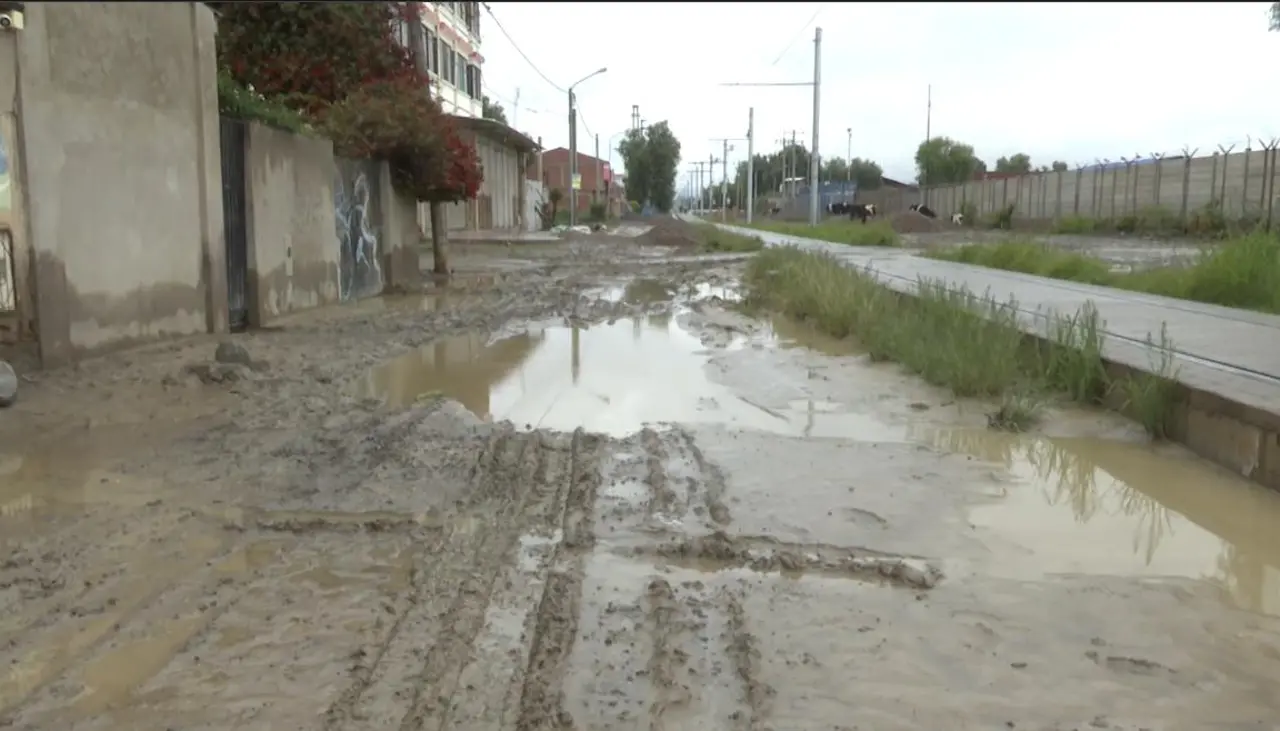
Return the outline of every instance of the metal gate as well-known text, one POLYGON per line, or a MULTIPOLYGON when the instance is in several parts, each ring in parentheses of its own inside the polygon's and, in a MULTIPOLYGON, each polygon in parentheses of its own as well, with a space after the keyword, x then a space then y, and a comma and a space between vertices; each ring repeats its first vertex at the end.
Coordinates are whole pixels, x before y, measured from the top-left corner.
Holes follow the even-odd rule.
POLYGON ((228 291, 229 321, 230 329, 235 333, 248 327, 248 259, 245 157, 247 144, 246 122, 221 116, 220 127, 222 190, 228 291))

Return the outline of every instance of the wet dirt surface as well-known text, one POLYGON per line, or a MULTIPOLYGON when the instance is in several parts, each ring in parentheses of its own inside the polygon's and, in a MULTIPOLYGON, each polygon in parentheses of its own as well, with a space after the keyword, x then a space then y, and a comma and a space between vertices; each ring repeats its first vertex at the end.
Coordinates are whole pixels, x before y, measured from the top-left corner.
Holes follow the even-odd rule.
POLYGON ((950 248, 977 243, 991 243, 1012 239, 1037 241, 1051 247, 1098 258, 1110 264, 1113 270, 1119 272, 1189 264, 1193 262, 1206 250, 1212 248, 1212 244, 1191 240, 1164 239, 1142 235, 1077 235, 995 231, 965 228, 952 228, 936 233, 904 234, 902 238, 904 247, 923 249, 950 248))
POLYGON ((252 363, 213 362, 214 339, 175 342, 88 361, 75 370, 36 374, 0 426, 0 725, 18 729, 892 729, 959 728, 1265 729, 1280 715, 1280 499, 1171 446, 1149 446, 1135 426, 1109 414, 1059 409, 1034 434, 1006 435, 984 429, 989 404, 961 401, 786 319, 752 319, 735 311, 737 264, 664 247, 584 241, 535 250, 463 251, 458 282, 442 290, 299 314, 275 330, 234 337, 252 363))

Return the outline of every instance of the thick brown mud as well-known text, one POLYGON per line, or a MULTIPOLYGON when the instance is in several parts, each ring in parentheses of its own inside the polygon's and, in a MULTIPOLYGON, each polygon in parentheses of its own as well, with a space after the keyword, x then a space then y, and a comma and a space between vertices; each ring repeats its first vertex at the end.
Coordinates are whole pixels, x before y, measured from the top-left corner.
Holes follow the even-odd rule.
POLYGON ((212 363, 212 342, 197 339, 104 358, 73 372, 41 374, 0 430, 0 728, 88 730, 273 728, 469 730, 1071 728, 1150 729, 1267 728, 1280 713, 1273 687, 1280 662, 1280 499, 1170 446, 1150 446, 1135 427, 1109 414, 1051 409, 1041 431, 1017 436, 986 430, 988 404, 961 401, 788 320, 750 319, 737 312, 734 264, 670 258, 681 249, 585 241, 522 254, 517 247, 462 258, 469 276, 448 289, 312 313, 240 339, 256 366, 212 363))

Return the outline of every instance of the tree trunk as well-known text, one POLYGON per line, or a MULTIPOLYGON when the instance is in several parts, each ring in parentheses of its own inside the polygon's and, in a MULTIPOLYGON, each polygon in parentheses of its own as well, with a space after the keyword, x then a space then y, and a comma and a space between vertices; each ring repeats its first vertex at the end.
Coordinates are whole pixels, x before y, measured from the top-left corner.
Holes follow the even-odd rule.
POLYGON ((433 258, 433 272, 438 275, 448 275, 449 271, 446 248, 447 240, 446 213, 442 203, 434 202, 429 204, 431 223, 431 234, 433 258))

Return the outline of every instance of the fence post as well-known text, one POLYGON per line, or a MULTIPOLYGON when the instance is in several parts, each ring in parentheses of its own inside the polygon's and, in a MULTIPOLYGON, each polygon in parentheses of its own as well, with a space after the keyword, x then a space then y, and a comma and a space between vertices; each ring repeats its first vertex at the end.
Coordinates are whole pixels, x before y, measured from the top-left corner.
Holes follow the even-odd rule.
POLYGON ((1244 162, 1241 205, 1240 214, 1242 219, 1247 218, 1248 214, 1247 210, 1249 195, 1249 176, 1251 164, 1252 142, 1251 135, 1246 140, 1246 147, 1244 150, 1244 162))
POLYGON ((1073 216, 1080 216, 1080 201, 1083 184, 1083 180, 1084 164, 1077 165, 1076 176, 1076 184, 1074 193, 1073 210, 1073 216))
POLYGON ((1210 198, 1209 205, 1212 206, 1217 192, 1218 184, 1219 154, 1216 150, 1212 155, 1213 166, 1212 169, 1212 175, 1210 189, 1210 198))
POLYGON ((1141 174, 1141 166, 1142 158, 1141 153, 1135 153, 1131 185, 1131 213, 1138 215, 1140 208, 1138 198, 1139 182, 1141 174))
POLYGON ((1059 170, 1055 174, 1056 180, 1055 210, 1054 219, 1059 221, 1062 216, 1062 195, 1063 175, 1065 171, 1059 170))
POLYGON ((1198 148, 1190 149, 1183 147, 1184 159, 1184 165, 1182 191, 1180 211, 1180 220, 1185 227, 1188 211, 1189 190, 1191 167, 1195 153, 1198 152, 1198 148))
POLYGON ((1161 207, 1161 188, 1163 173, 1163 164, 1166 154, 1152 152, 1151 154, 1156 163, 1153 196, 1153 207, 1161 207))
POLYGON ((1235 142, 1230 145, 1224 149, 1222 145, 1218 145, 1218 149, 1223 155, 1221 191, 1219 197, 1221 208, 1225 216, 1227 205, 1226 193, 1229 164, 1229 155, 1235 146, 1235 142))
MULTIPOLYGON (((1132 214, 1132 209, 1129 205, 1129 195, 1131 188, 1131 182, 1133 175, 1133 169, 1135 165, 1135 160, 1123 157, 1120 159, 1124 164, 1126 173, 1125 178, 1124 194, 1121 198, 1121 212, 1123 216, 1128 208, 1127 213, 1132 214)), ((1113 202, 1115 196, 1114 183, 1113 181, 1113 202)), ((1118 177, 1118 170, 1116 174, 1118 177)))
POLYGON ((1280 146, 1280 139, 1272 138, 1267 147, 1267 152, 1264 156, 1264 192, 1266 196, 1266 227, 1269 232, 1272 227, 1275 196, 1275 185, 1277 154, 1277 150, 1280 146), (1268 155, 1270 159, 1269 172, 1266 162, 1268 155))
POLYGON ((1116 218, 1116 198, 1119 167, 1112 167, 1111 172, 1111 194, 1110 217, 1112 219, 1116 218))

